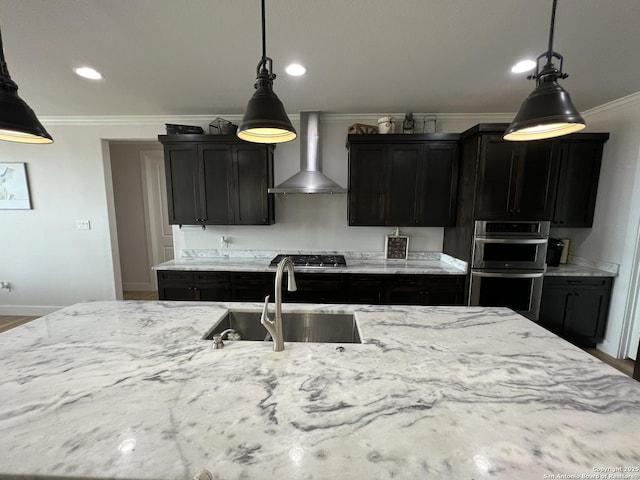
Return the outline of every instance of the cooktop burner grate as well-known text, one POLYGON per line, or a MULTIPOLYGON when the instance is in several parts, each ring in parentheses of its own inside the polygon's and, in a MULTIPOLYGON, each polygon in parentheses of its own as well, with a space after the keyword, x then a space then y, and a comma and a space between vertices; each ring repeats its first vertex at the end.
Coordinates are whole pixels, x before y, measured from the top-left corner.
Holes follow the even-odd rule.
POLYGON ((279 254, 270 261, 270 266, 275 266, 285 257, 290 257, 296 266, 321 267, 346 267, 347 265, 344 255, 330 254, 293 254, 289 255, 283 254, 279 254))

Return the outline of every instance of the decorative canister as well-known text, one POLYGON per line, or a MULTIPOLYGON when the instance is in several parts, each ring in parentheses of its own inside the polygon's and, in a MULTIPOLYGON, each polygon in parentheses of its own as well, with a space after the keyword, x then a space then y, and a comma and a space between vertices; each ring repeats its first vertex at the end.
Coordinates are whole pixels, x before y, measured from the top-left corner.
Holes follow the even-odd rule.
POLYGON ((436 116, 425 116, 423 122, 423 133, 435 133, 436 129, 436 116))
POLYGON ((378 133, 385 134, 394 133, 395 121, 394 117, 390 116, 385 116, 378 119, 378 133))

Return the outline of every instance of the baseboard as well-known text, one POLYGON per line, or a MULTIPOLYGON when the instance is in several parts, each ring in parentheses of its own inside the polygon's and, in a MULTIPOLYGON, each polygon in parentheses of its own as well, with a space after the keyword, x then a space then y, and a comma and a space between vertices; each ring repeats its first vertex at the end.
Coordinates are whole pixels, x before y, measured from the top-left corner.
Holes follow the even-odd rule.
POLYGON ((0 305, 0 315, 7 315, 30 316, 43 316, 51 313, 66 307, 64 306, 31 306, 9 305, 0 305))

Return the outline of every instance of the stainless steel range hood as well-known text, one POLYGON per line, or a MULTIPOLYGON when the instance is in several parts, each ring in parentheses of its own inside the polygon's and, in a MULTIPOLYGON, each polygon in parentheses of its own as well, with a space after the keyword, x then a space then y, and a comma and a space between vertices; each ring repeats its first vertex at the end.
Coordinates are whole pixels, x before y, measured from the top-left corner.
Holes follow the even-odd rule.
POLYGON ((321 172, 320 143, 319 138, 320 112, 314 111, 302 111, 300 115, 300 171, 274 188, 269 188, 268 193, 287 194, 345 194, 347 190, 337 184, 321 172))

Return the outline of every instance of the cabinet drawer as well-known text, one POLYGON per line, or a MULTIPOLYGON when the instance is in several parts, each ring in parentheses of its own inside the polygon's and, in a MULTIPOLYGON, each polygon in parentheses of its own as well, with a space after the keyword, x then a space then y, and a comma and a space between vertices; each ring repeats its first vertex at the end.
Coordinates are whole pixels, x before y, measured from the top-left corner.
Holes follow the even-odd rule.
POLYGON ((194 279, 196 283, 201 284, 228 284, 230 279, 229 277, 229 273, 225 272, 194 272, 194 279))
POLYGON ((320 273, 316 274, 310 273, 312 274, 299 274, 295 275, 297 285, 299 289, 318 288, 334 288, 338 289, 342 286, 343 278, 341 274, 330 274, 320 273))
POLYGON ((601 288, 610 286, 612 281, 612 277, 592 277, 570 276, 550 276, 544 278, 544 285, 548 286, 577 287, 597 287, 601 288))
POLYGON ((158 280, 166 282, 189 282, 189 283, 193 281, 193 273, 188 271, 158 271, 158 280))
POLYGON ((275 273, 257 273, 243 272, 235 273, 235 272, 230 275, 235 286, 262 284, 269 283, 273 283, 275 279, 275 273))

